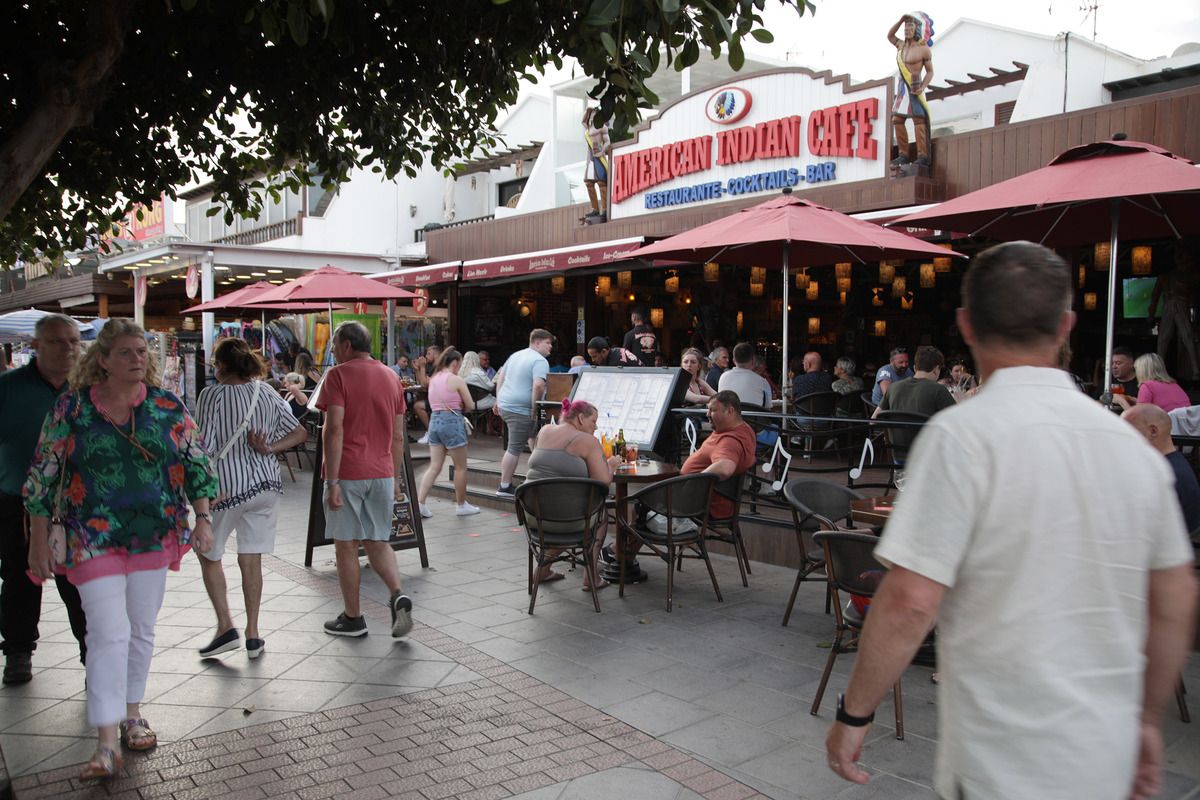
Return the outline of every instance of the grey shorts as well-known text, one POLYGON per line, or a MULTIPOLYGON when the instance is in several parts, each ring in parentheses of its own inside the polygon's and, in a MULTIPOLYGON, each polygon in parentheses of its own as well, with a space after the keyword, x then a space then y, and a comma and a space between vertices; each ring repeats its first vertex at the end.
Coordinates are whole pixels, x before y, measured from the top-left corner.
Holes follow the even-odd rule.
POLYGON ((341 541, 365 540, 370 541, 387 541, 391 535, 394 498, 394 477, 372 479, 340 481, 343 503, 341 509, 334 511, 328 507, 328 489, 323 500, 326 522, 326 536, 331 539, 341 541))
POLYGON ((506 452, 515 455, 520 455, 523 451, 533 433, 533 421, 529 413, 513 412, 502 408, 500 412, 501 417, 508 429, 508 436, 506 452))

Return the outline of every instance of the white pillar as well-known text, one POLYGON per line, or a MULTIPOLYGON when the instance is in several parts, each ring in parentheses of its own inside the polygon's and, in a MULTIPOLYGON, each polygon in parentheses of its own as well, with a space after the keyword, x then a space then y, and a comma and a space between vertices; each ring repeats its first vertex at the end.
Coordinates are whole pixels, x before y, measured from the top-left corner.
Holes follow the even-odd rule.
POLYGON ((387 339, 386 360, 387 366, 392 367, 396 362, 396 350, 395 346, 396 328, 396 320, 395 316, 396 304, 396 300, 386 300, 387 339))
MULTIPOLYGON (((214 261, 214 254, 212 250, 208 250, 200 262, 201 273, 200 278, 201 300, 206 303, 214 298, 213 271, 214 261)), ((205 355, 205 363, 210 364, 214 325, 214 314, 210 312, 203 312, 202 317, 202 343, 205 355)))
POLYGON ((681 96, 685 96, 691 92, 691 67, 685 67, 681 74, 681 96))
POLYGON ((144 306, 148 292, 148 278, 145 277, 140 269, 135 268, 133 271, 134 293, 133 291, 134 309, 134 322, 145 330, 144 313, 144 306), (146 291, 141 294, 140 303, 138 289, 139 283, 146 279, 146 291))

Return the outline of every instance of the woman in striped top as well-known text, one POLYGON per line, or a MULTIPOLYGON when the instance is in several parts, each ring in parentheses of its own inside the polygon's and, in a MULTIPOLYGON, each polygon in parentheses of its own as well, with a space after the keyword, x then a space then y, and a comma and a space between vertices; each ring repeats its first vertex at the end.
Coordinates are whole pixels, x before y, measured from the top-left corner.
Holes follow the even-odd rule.
POLYGON ((238 557, 246 612, 246 655, 255 659, 266 647, 257 626, 262 589, 261 554, 273 552, 278 500, 282 490, 282 478, 276 453, 298 445, 308 437, 281 396, 259 379, 266 375, 267 367, 242 339, 224 339, 216 346, 213 356, 217 384, 205 388, 198 397, 196 418, 219 478, 221 493, 214 507, 212 547, 200 555, 204 583, 217 616, 217 636, 198 652, 205 659, 239 647, 239 634, 232 621, 226 596, 226 584, 221 559, 229 536, 236 528, 238 557))

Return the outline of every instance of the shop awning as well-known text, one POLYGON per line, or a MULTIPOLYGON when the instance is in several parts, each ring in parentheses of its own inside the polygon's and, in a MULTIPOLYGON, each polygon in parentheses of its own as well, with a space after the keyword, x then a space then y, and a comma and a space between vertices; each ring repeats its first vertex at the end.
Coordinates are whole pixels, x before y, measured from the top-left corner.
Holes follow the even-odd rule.
POLYGON ((435 284, 453 282, 458 279, 461 261, 451 261, 427 266, 382 273, 370 276, 389 285, 408 288, 426 286, 435 284))
POLYGON ((499 258, 482 259, 462 262, 462 280, 466 282, 555 273, 578 268, 595 267, 627 260, 627 255, 641 246, 646 238, 640 236, 541 251, 509 255, 499 258))

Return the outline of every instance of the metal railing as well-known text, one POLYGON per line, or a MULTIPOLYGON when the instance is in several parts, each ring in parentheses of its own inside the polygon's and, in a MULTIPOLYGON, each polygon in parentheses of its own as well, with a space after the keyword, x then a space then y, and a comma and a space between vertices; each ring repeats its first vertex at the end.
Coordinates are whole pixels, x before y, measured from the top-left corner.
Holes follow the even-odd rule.
POLYGON ((424 227, 414 231, 414 243, 424 242, 428 233, 432 231, 438 231, 488 221, 495 219, 495 215, 491 214, 474 218, 453 221, 446 223, 432 223, 424 227))
POLYGON ((299 235, 301 231, 300 217, 297 216, 278 222, 218 238, 212 241, 219 244, 244 245, 255 245, 262 244, 289 236, 299 235))

